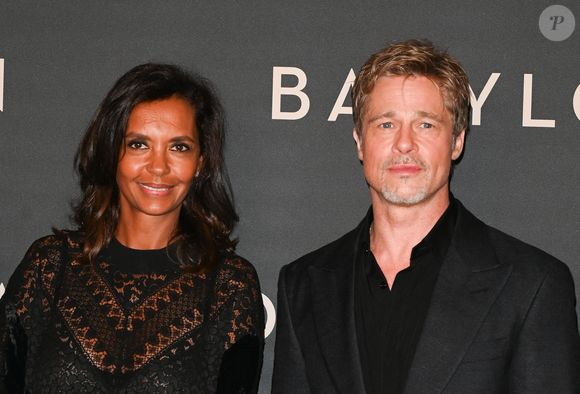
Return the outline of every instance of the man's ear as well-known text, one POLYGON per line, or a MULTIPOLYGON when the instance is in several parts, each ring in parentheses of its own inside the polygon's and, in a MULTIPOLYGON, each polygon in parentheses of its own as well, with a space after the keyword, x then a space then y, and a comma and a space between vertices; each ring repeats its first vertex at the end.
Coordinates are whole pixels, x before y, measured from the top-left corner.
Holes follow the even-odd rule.
POLYGON ((453 139, 452 152, 451 157, 453 161, 459 158, 463 150, 465 138, 465 130, 462 130, 457 136, 453 137, 453 139))
POLYGON ((356 128, 357 127, 353 128, 353 137, 355 141, 357 147, 357 151, 358 157, 361 162, 363 161, 363 155, 362 144, 363 146, 362 139, 362 131, 360 135, 356 128))

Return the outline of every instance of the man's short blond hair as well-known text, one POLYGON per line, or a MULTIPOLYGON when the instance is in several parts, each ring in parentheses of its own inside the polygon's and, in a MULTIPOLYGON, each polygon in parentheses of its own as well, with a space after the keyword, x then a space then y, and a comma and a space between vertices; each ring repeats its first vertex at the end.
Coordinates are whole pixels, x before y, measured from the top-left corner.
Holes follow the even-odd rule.
POLYGON ((362 67, 354 83, 352 91, 353 117, 357 133, 361 134, 363 122, 366 112, 367 97, 372 91, 378 79, 382 77, 393 76, 424 76, 433 81, 441 90, 446 108, 452 116, 453 124, 453 135, 457 136, 461 131, 467 130, 469 121, 470 101, 470 93, 468 79, 465 71, 459 62, 444 51, 434 46, 430 41, 414 39, 395 43, 372 55, 362 67))

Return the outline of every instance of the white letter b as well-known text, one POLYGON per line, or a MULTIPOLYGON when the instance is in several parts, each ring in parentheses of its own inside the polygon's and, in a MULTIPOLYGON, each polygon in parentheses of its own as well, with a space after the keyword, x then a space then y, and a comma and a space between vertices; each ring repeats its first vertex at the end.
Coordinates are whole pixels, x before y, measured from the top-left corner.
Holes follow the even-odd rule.
POLYGON ((307 80, 306 74, 300 68, 292 67, 273 67, 272 105, 272 119, 289 120, 295 120, 303 118, 308 113, 310 105, 309 97, 301 90, 306 86, 307 80), (282 95, 292 95, 297 97, 300 101, 300 106, 298 110, 294 112, 283 112, 281 109, 281 99, 282 95), (282 87, 282 75, 294 75, 298 81, 297 85, 293 87, 282 87))

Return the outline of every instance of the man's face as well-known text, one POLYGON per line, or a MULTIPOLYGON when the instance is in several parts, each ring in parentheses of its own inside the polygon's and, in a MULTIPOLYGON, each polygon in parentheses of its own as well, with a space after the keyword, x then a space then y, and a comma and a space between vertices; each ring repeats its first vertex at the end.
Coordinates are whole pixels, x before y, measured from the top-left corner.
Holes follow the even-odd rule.
POLYGON ((464 141, 464 130, 454 139, 452 135, 452 116, 446 108, 439 88, 434 82, 423 76, 391 76, 380 78, 367 98, 367 109, 362 122, 362 138, 354 129, 353 134, 357 145, 358 157, 363 163, 365 177, 370 188, 372 200, 378 199, 390 204, 402 206, 410 206, 427 202, 435 198, 448 198, 448 187, 451 162, 460 156, 464 141))

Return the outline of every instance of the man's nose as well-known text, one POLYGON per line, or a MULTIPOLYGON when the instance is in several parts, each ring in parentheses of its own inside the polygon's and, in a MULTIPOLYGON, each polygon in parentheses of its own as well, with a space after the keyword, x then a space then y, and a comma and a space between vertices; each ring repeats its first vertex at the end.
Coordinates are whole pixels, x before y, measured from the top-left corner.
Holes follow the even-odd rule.
POLYGON ((397 131, 393 145, 393 150, 399 153, 408 153, 416 149, 415 139, 415 135, 413 129, 408 125, 404 125, 397 131))

